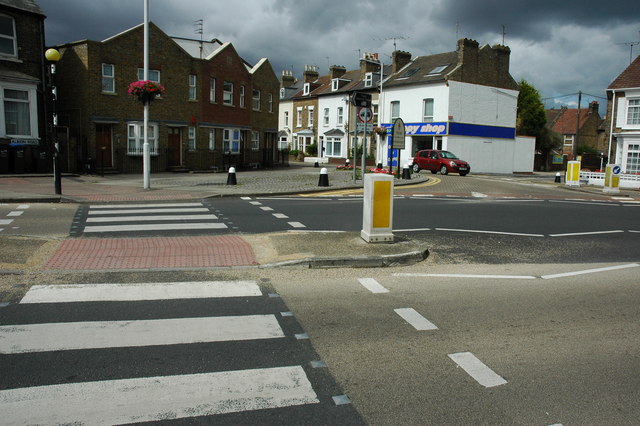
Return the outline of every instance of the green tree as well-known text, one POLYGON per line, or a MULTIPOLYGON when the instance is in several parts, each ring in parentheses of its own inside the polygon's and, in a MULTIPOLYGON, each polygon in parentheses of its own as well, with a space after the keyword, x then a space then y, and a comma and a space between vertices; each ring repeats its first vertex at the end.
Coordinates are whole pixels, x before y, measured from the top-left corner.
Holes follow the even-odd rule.
MULTIPOLYGON (((517 119, 516 126, 517 134, 523 136, 533 136, 537 138, 543 136, 546 123, 546 113, 538 90, 532 85, 523 79, 519 83, 519 93, 517 103, 517 119)), ((536 148, 538 148, 538 142, 536 142, 536 148)))

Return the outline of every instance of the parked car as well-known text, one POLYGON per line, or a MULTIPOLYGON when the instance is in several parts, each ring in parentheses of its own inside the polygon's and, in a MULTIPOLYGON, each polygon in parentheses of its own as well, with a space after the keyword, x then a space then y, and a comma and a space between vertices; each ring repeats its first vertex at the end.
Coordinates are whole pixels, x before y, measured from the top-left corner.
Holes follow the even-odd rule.
POLYGON ((461 176, 467 175, 470 171, 470 166, 467 162, 460 159, 455 155, 449 151, 437 150, 421 150, 416 153, 414 158, 412 167, 414 172, 418 172, 421 170, 429 170, 433 174, 440 172, 443 176, 450 172, 457 173, 461 176))

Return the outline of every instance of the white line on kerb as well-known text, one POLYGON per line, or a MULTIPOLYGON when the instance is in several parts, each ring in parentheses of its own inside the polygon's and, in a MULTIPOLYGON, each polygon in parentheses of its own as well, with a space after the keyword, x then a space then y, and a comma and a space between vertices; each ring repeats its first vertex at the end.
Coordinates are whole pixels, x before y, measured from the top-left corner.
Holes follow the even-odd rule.
POLYGON ((485 387, 492 387, 502 385, 507 383, 507 381, 493 371, 483 363, 476 356, 469 352, 463 352, 448 355, 456 364, 462 368, 474 379, 480 384, 485 387))
POLYGON ((429 231, 432 229, 428 228, 412 228, 408 229, 395 229, 396 232, 408 232, 425 231, 429 231))
POLYGON ((165 419, 169 412, 172 418, 182 418, 319 403, 316 393, 301 366, 281 367, 170 376, 163 376, 64 384, 13 389, 0 391, 0 410, 3 414, 3 424, 89 424, 94 425, 127 424, 133 421, 138 422, 158 421, 165 419))
POLYGON ((610 271, 638 267, 640 266, 638 263, 628 264, 608 267, 598 268, 572 272, 546 275, 541 276, 542 279, 551 279, 565 277, 573 276, 591 273, 605 272, 610 271))
POLYGON ((289 225, 294 228, 305 228, 307 227, 303 224, 299 222, 288 222, 289 225))
POLYGON ((551 234, 548 236, 553 237, 576 236, 591 235, 608 234, 619 233, 623 233, 626 231, 620 230, 612 230, 610 231, 599 231, 587 232, 571 233, 555 234, 551 234))
POLYGON ((358 280, 362 286, 369 290, 370 292, 375 293, 387 293, 390 291, 380 284, 375 279, 371 278, 358 278, 358 280))
POLYGON ((520 275, 490 275, 468 274, 441 274, 419 273, 394 273, 393 276, 420 277, 434 277, 457 278, 472 278, 485 279, 483 278, 492 279, 536 279, 536 276, 520 275))
POLYGON ((425 318, 414 309, 412 308, 400 308, 393 310, 408 323, 413 326, 416 330, 420 331, 431 330, 437 330, 438 327, 425 318))
POLYGON ((463 229, 438 228, 434 228, 438 231, 459 232, 477 233, 490 234, 507 235, 522 236, 541 237, 545 236, 542 234, 538 234, 516 233, 509 232, 491 231, 473 230, 463 229))

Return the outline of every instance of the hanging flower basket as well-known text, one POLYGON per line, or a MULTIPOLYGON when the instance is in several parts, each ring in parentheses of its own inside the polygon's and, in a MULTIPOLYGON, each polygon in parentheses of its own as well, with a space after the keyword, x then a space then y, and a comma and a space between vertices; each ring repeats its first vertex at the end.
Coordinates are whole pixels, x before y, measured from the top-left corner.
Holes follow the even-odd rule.
POLYGON ((128 92, 130 95, 138 98, 138 100, 144 104, 150 103, 155 97, 164 93, 165 89, 162 85, 153 81, 147 80, 142 80, 133 82, 129 85, 128 92))
POLYGON ((388 134, 388 129, 385 127, 381 126, 377 126, 373 128, 373 132, 381 136, 384 136, 388 134))

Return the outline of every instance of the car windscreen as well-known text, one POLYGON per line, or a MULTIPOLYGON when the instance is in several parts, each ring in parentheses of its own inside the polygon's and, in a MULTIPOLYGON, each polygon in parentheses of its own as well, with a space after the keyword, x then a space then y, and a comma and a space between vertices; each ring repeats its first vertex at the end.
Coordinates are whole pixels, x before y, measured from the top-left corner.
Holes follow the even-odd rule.
POLYGON ((449 159, 456 159, 459 158, 452 153, 447 151, 446 151, 440 151, 440 154, 442 158, 449 159))

